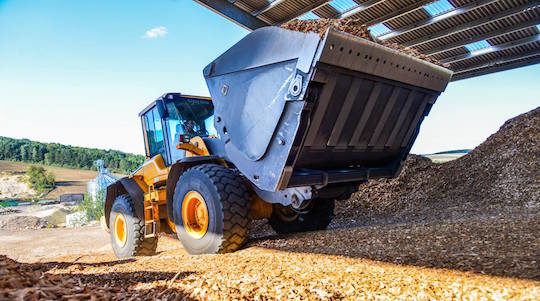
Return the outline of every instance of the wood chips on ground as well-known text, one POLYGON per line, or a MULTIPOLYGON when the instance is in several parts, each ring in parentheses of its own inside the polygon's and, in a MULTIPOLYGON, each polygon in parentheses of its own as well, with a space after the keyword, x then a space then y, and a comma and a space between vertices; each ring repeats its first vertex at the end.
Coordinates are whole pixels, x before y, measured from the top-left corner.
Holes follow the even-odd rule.
POLYGON ((249 300, 359 300, 363 299, 440 300, 464 299, 509 300, 537 300, 540 296, 540 284, 537 263, 539 257, 538 234, 540 230, 537 216, 497 218, 446 223, 389 225, 333 230, 254 240, 244 249, 232 254, 191 256, 179 248, 177 240, 167 237, 160 238, 159 255, 118 262, 111 253, 62 257, 60 261, 37 264, 19 263, 0 256, 0 301, 25 295, 28 301, 34 296, 46 299, 88 299, 92 297, 110 300, 142 299, 249 300))
POLYGON ((156 256, 117 261, 111 252, 66 256, 39 263, 21 263, 0 255, 0 300, 70 299, 75 300, 289 300, 540 300, 540 165, 540 108, 510 120, 496 133, 469 154, 459 159, 438 165, 418 156, 410 156, 399 178, 389 180, 371 181, 360 186, 360 191, 346 201, 337 203, 336 214, 330 230, 284 236, 275 235, 263 221, 253 222, 251 238, 246 248, 231 254, 191 256, 185 253, 176 239, 162 235, 156 256))

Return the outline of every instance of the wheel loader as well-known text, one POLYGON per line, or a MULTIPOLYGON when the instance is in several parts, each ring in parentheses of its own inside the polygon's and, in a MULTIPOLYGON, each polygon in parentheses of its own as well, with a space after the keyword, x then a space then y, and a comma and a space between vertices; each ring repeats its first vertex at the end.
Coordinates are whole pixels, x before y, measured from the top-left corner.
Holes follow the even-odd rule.
POLYGON ((211 98, 168 93, 158 98, 140 113, 147 160, 138 170, 108 187, 106 192, 105 219, 115 254, 121 258, 155 253, 159 232, 175 233, 188 253, 195 254, 232 252, 240 248, 247 240, 250 220, 265 218, 277 233, 324 230, 333 218, 334 202, 346 199, 359 188, 359 184, 371 179, 396 177, 419 131, 422 121, 453 75, 449 70, 331 28, 322 37, 313 33, 302 33, 274 27, 266 27, 253 31, 208 65, 203 72, 211 98))

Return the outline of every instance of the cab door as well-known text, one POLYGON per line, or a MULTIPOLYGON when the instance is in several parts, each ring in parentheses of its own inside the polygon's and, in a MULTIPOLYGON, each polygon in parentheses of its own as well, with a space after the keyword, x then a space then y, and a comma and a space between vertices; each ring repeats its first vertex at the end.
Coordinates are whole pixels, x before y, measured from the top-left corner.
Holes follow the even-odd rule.
POLYGON ((162 121, 157 107, 153 107, 142 116, 146 148, 146 153, 147 157, 151 158, 159 154, 162 156, 167 166, 168 164, 168 159, 164 137, 165 133, 164 132, 162 121))

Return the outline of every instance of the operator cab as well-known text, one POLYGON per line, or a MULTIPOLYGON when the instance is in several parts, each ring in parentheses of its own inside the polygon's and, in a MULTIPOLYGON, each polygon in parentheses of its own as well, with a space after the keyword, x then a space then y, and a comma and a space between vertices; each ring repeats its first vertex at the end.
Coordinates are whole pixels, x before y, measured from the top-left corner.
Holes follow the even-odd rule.
POLYGON ((175 162, 185 157, 185 151, 176 148, 176 145, 181 142, 189 142, 190 139, 196 136, 202 137, 217 136, 214 124, 213 105, 211 99, 207 97, 183 95, 179 93, 167 93, 162 96, 153 102, 139 114, 142 124, 146 156, 150 158, 160 154, 168 167, 175 162))

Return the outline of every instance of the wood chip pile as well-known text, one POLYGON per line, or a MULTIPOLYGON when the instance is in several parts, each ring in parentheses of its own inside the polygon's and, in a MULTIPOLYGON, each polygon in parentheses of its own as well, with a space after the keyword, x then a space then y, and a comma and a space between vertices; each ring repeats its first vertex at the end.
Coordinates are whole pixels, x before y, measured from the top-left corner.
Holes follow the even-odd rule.
POLYGON ((429 221, 516 212, 540 212, 540 180, 538 172, 540 168, 540 107, 507 121, 498 131, 467 155, 456 160, 441 164, 432 163, 429 159, 417 156, 409 156, 404 168, 397 179, 372 181, 362 185, 358 193, 347 201, 337 203, 335 223, 342 224, 357 223, 364 224, 376 221, 390 222, 429 221))
POLYGON ((302 32, 313 32, 318 34, 322 37, 330 27, 359 37, 382 45, 399 51, 409 55, 444 67, 449 67, 442 64, 437 60, 423 54, 413 48, 403 46, 397 43, 379 40, 373 37, 364 23, 353 19, 346 19, 342 20, 338 19, 318 19, 316 20, 293 20, 283 24, 281 27, 287 29, 302 32))

